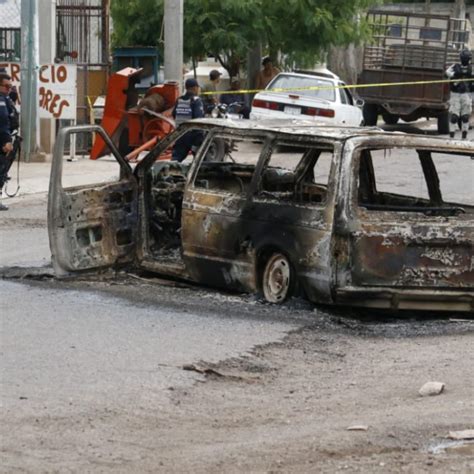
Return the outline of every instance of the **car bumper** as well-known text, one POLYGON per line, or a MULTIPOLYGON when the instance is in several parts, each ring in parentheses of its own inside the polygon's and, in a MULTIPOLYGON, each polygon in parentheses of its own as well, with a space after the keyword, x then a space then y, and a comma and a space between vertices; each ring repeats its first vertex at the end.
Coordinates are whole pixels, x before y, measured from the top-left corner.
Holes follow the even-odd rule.
POLYGON ((250 115, 250 119, 259 120, 277 119, 294 120, 319 123, 320 124, 348 126, 360 126, 362 123, 362 117, 352 121, 348 119, 343 122, 336 117, 332 118, 320 116, 315 117, 313 116, 302 114, 293 115, 280 111, 261 109, 252 108, 250 115))

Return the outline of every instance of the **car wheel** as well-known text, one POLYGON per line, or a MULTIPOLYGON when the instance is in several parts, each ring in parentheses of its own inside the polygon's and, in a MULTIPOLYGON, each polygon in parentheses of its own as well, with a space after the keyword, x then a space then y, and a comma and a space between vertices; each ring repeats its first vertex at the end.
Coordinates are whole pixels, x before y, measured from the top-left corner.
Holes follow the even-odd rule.
POLYGON ((387 112, 382 114, 382 117, 384 121, 387 125, 393 125, 397 124, 399 120, 399 116, 387 112))
POLYGON ((226 144, 224 139, 220 138, 215 138, 210 144, 207 151, 205 156, 204 161, 221 162, 224 160, 226 151, 226 144))
POLYGON ((363 114, 364 122, 366 126, 374 126, 377 124, 378 114, 378 109, 377 105, 365 103, 363 107, 363 114))
POLYGON ((282 303, 291 296, 294 276, 291 265, 287 257, 281 253, 273 253, 266 262, 262 278, 262 289, 264 297, 267 302, 279 304, 282 303))
POLYGON ((439 134, 448 134, 449 132, 449 113, 447 112, 443 112, 437 119, 437 129, 439 134))

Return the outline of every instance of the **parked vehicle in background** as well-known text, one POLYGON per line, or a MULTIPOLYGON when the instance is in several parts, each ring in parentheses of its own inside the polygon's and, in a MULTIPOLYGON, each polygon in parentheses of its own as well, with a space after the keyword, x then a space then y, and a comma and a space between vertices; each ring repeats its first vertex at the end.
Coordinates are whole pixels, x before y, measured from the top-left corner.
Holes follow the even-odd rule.
POLYGON ((398 309, 454 310, 472 312, 474 308, 474 196, 472 192, 472 142, 384 132, 374 129, 314 126, 313 122, 196 119, 183 124, 157 144, 133 170, 100 126, 65 127, 59 131, 53 159, 48 204, 48 226, 53 265, 58 275, 128 265, 165 275, 187 279, 208 285, 262 293, 267 301, 279 304, 298 291, 318 303, 398 309), (85 131, 99 133, 117 160, 117 172, 109 182, 86 186, 67 186, 62 170, 64 147, 70 134, 85 131), (191 130, 200 131, 205 137, 193 159, 182 163, 157 160, 171 148, 176 140, 191 130), (206 161, 208 151, 215 139, 233 143, 224 162, 206 161))
POLYGON ((336 75, 329 72, 283 72, 277 75, 268 85, 265 91, 257 93, 253 99, 250 117, 254 119, 287 118, 302 120, 312 120, 326 124, 350 126, 358 126, 362 124, 362 113, 349 89, 339 88, 345 85, 336 75), (281 89, 279 92, 271 89, 281 89))
POLYGON ((372 34, 372 41, 365 45, 363 60, 363 69, 358 79, 358 84, 395 84, 388 86, 358 88, 359 96, 364 99, 364 120, 366 125, 376 125, 379 114, 389 124, 396 124, 400 118, 408 122, 424 117, 428 118, 432 117, 438 119, 438 132, 442 134, 449 133, 448 103, 449 99, 449 83, 400 85, 401 82, 410 82, 439 81, 445 79, 445 70, 449 65, 458 61, 460 51, 469 46, 469 38, 470 24, 468 20, 453 19, 448 16, 406 12, 391 12, 375 10, 368 13, 368 20, 372 34))

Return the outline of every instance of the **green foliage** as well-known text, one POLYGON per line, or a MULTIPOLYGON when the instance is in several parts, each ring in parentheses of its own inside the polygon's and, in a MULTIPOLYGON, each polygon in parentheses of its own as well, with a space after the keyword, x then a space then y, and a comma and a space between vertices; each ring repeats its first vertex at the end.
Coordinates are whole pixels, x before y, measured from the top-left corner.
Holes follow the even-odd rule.
POLYGON ((161 34, 163 17, 163 0, 111 0, 111 14, 113 22, 113 28, 112 43, 114 47, 135 46, 159 46, 160 34, 161 34))
MULTIPOLYGON (((184 51, 186 58, 198 58, 209 54, 217 57, 232 76, 237 74, 249 50, 258 43, 267 48, 269 53, 280 52, 289 64, 296 62, 299 66, 312 65, 330 45, 341 45, 359 41, 367 37, 368 32, 364 19, 364 11, 383 0, 184 0, 184 51)), ((136 45, 158 45, 163 16, 163 0, 112 0, 111 9, 114 25, 113 41, 115 46, 136 45)))

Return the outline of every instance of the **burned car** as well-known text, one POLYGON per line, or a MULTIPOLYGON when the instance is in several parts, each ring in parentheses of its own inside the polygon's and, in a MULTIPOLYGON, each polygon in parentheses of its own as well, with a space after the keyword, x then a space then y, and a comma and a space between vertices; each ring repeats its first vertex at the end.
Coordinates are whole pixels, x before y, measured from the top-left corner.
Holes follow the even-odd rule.
POLYGON ((59 131, 53 160, 49 195, 48 224, 53 264, 58 275, 116 266, 132 265, 148 271, 218 287, 261 293, 268 302, 280 303, 296 292, 303 293, 311 302, 381 308, 474 311, 474 209, 472 143, 415 135, 389 133, 376 129, 317 127, 310 123, 285 121, 263 122, 200 119, 188 122, 158 143, 133 170, 99 126, 70 127, 59 131), (120 172, 113 181, 94 186, 69 187, 62 182, 63 149, 69 135, 85 131, 100 133, 117 161, 120 172), (179 137, 191 130, 200 130, 204 139, 193 157, 181 163, 159 160, 179 137), (217 140, 226 142, 225 157, 220 161, 208 161, 208 151, 217 140))

